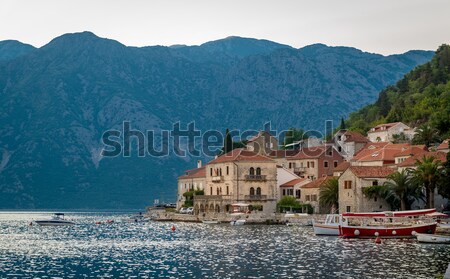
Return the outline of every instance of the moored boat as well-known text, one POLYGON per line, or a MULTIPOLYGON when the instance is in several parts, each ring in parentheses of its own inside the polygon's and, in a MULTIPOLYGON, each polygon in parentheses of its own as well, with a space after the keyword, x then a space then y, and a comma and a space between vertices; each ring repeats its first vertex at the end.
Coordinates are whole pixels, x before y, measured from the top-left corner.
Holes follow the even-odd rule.
POLYGON ((314 221, 313 220, 313 225, 314 233, 317 235, 333 235, 337 236, 339 235, 340 215, 338 214, 327 214, 325 221, 322 223, 314 221))
POLYGON ((436 211, 435 209, 428 209, 424 210, 413 210, 407 211, 385 212, 359 213, 345 213, 341 215, 341 223, 339 227, 339 236, 347 238, 369 238, 373 237, 392 238, 404 238, 413 237, 417 233, 426 233, 431 234, 435 232, 437 224, 434 219, 426 216, 426 215, 436 211))
POLYGON ((442 235, 430 234, 426 234, 416 233, 415 235, 418 241, 424 243, 431 243, 446 244, 450 244, 450 236, 448 235, 442 235))
POLYGON ((203 220, 202 223, 207 224, 218 224, 221 222, 217 220, 203 220))
POLYGON ((246 220, 242 219, 237 219, 239 220, 234 220, 230 222, 230 224, 236 226, 240 225, 244 225, 246 222, 246 220))
POLYGON ((51 219, 46 219, 33 221, 36 223, 41 226, 63 226, 72 225, 76 224, 72 221, 66 220, 63 213, 55 213, 52 217, 51 219))

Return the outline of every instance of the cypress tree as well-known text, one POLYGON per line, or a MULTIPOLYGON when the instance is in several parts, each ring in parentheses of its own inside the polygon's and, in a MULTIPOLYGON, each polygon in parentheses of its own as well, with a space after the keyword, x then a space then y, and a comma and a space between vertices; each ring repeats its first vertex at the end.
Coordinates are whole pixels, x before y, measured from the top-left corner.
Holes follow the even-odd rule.
POLYGON ((346 129, 346 127, 345 122, 343 117, 341 117, 341 119, 340 128, 338 129, 342 130, 346 129))

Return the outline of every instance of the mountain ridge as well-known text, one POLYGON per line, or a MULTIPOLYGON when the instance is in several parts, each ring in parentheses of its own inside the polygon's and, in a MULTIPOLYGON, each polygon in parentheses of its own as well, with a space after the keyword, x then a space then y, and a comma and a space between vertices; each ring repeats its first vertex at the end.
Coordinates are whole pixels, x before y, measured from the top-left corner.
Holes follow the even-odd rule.
POLYGON ((360 51, 320 46, 319 55, 300 49, 275 45, 258 40, 253 53, 249 52, 256 41, 251 40, 235 50, 216 51, 200 46, 173 48, 161 46, 129 47, 113 40, 100 38, 90 32, 62 35, 43 47, 0 63, 0 208, 136 208, 150 204, 154 198, 174 200, 176 188, 176 177, 193 166, 198 158, 170 156, 161 158, 137 157, 134 149, 131 157, 101 158, 100 153, 103 147, 101 140, 103 132, 112 129, 121 129, 123 121, 130 121, 133 129, 144 131, 170 129, 178 120, 183 127, 193 120, 199 130, 234 128, 247 129, 261 129, 264 122, 271 121, 272 127, 279 130, 294 127, 322 130, 325 120, 330 119, 336 122, 343 116, 375 100, 380 90, 395 82, 414 67, 431 59, 432 53, 426 51, 414 53, 417 57, 373 55, 360 51))

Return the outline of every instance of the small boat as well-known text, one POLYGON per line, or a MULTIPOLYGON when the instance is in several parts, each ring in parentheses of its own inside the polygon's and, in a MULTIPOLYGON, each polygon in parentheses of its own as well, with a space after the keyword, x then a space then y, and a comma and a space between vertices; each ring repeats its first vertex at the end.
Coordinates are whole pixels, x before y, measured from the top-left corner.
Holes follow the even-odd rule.
POLYGON ((346 238, 373 238, 377 237, 386 238, 404 238, 413 237, 417 233, 426 233, 431 234, 435 233, 437 224, 434 219, 425 215, 435 212, 437 209, 425 209, 423 210, 412 210, 406 211, 384 212, 356 213, 347 213, 341 214, 341 219, 339 229, 339 236, 346 238))
POLYGON ((65 220, 64 215, 63 213, 55 213, 52 217, 51 219, 42 220, 38 220, 34 221, 36 223, 41 226, 60 226, 75 225, 75 223, 73 221, 65 220))
POLYGON ((217 220, 203 220, 202 223, 207 224, 218 224, 221 222, 217 220))
POLYGON ((314 233, 317 235, 326 235, 337 236, 339 235, 340 215, 338 214, 327 214, 326 217, 325 221, 322 223, 320 223, 313 221, 313 225, 314 233))
POLYGON ((242 219, 237 219, 239 220, 234 220, 230 222, 230 224, 236 226, 240 225, 244 225, 246 222, 246 220, 242 219))
POLYGON ((426 234, 416 233, 415 235, 418 241, 418 242, 427 243, 449 244, 450 244, 450 236, 448 235, 442 235, 430 234, 426 234))

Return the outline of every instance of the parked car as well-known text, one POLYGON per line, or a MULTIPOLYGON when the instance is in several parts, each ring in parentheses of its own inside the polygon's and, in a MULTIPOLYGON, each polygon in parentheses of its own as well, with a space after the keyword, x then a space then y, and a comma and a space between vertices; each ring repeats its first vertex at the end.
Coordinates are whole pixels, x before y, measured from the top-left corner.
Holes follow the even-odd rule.
POLYGON ((194 212, 194 211, 193 207, 189 207, 188 209, 187 207, 186 213, 189 214, 193 214, 194 212))
POLYGON ((187 210, 189 209, 184 207, 180 209, 179 212, 179 213, 183 214, 187 214, 188 213, 187 210))

